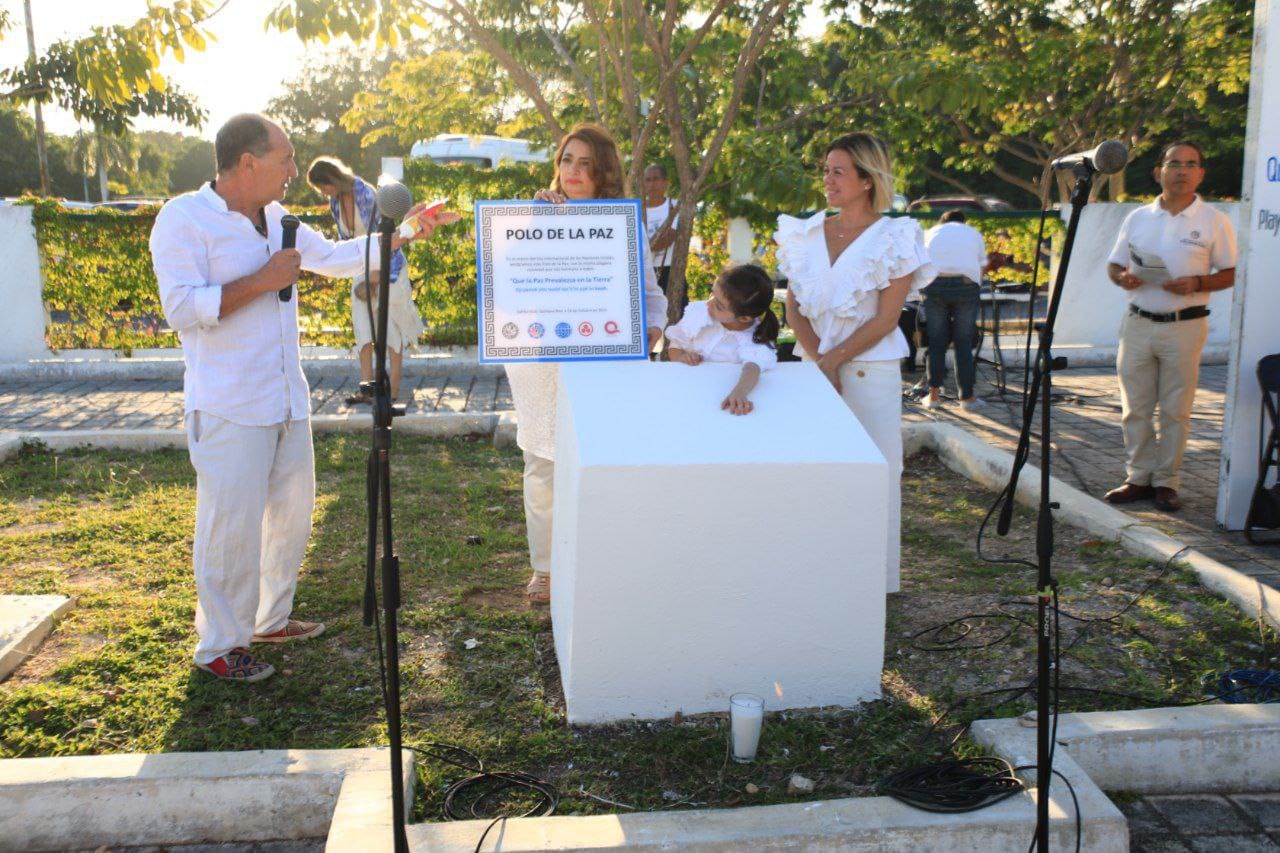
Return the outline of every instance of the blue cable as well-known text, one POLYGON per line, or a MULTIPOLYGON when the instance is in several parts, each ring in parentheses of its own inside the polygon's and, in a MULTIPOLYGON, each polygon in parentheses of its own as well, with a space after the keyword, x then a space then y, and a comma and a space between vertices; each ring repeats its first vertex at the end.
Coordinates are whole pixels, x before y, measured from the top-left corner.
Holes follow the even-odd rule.
POLYGON ((1238 669, 1220 673, 1208 673, 1201 681, 1205 693, 1229 704, 1250 703, 1280 703, 1280 671, 1238 669))

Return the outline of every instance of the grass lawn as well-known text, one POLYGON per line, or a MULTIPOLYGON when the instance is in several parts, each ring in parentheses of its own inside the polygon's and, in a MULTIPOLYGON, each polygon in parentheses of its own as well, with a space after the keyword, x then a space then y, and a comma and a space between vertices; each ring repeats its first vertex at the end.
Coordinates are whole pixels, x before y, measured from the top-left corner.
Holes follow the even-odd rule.
MULTIPOLYGON (((888 772, 947 753, 976 753, 958 726, 978 717, 1016 714, 1035 706, 1032 693, 1019 691, 1034 673, 1034 570, 983 562, 974 555, 974 532, 991 497, 926 454, 910 459, 904 482, 903 592, 890 598, 883 699, 858 708, 770 714, 756 764, 728 763, 724 715, 572 730, 565 723, 548 617, 523 604, 525 572, 519 455, 478 440, 436 441, 399 437, 394 448, 393 492, 404 587, 401 641, 406 743, 449 742, 475 750, 490 768, 520 770, 555 782, 564 797, 557 812, 585 814, 619 810, 589 795, 646 809, 788 802, 787 779, 798 772, 817 782, 812 798, 866 794, 888 772), (918 635, 922 630, 969 614, 998 614, 967 619, 968 634, 918 635)), ((195 479, 184 452, 26 452, 0 467, 0 593, 64 593, 79 601, 39 652, 0 687, 0 756, 361 746, 385 743, 374 634, 360 623, 364 548, 364 436, 328 436, 317 439, 318 500, 314 534, 297 595, 298 616, 326 621, 329 631, 317 642, 263 649, 280 673, 258 686, 224 684, 192 669, 194 590, 189 568, 195 479)), ((1064 711, 1140 707, 1196 700, 1203 673, 1230 668, 1275 668, 1276 636, 1198 587, 1191 573, 1130 558, 1114 546, 1060 525, 1055 569, 1062 584, 1064 711)), ((429 758, 419 763, 418 819, 438 819, 444 787, 466 773, 429 758)), ((1031 520, 1022 513, 1018 533, 990 548, 1031 556, 1031 520)))

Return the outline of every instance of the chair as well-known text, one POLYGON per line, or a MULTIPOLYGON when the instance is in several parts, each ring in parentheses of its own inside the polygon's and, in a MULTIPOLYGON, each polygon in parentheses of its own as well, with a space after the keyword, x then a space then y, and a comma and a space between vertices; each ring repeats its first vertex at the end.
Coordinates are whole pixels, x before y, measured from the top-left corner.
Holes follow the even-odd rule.
POLYGON ((1267 488, 1266 483, 1273 469, 1280 469, 1280 354, 1272 354, 1261 359, 1256 369, 1261 392, 1260 439, 1265 431, 1260 458, 1258 476, 1245 522, 1244 533, 1251 544, 1274 544, 1280 540, 1271 538, 1261 539, 1255 538, 1255 531, 1280 529, 1280 481, 1267 488))

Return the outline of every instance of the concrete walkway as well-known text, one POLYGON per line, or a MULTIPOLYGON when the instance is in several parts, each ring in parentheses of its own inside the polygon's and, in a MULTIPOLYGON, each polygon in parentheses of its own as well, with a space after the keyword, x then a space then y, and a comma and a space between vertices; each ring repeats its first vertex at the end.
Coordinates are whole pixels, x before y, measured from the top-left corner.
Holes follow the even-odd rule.
MULTIPOLYGON (((1150 501, 1120 507, 1137 520, 1155 527, 1206 555, 1276 589, 1280 589, 1280 546, 1250 545, 1241 533, 1219 530, 1215 520, 1219 473, 1219 461, 1227 365, 1212 365, 1202 368, 1193 414, 1192 431, 1184 460, 1180 493, 1185 506, 1177 513, 1158 512, 1150 501)), ((1098 499, 1125 480, 1118 386, 1113 368, 1080 368, 1054 373, 1053 447, 1052 474, 1098 499)), ((989 404, 977 410, 964 411, 952 400, 934 411, 909 402, 904 409, 904 419, 948 421, 983 436, 993 446, 1012 452, 1016 447, 1021 417, 1021 370, 1010 369, 1008 392, 999 396, 990 367, 980 367, 976 393, 989 404)), ((909 382, 923 381, 923 371, 905 375, 909 382)), ((1033 444, 1031 464, 1038 464, 1038 445, 1033 444)))
MULTIPOLYGON (((130 379, 95 379, 58 381, 0 380, 0 431, 111 430, 149 428, 179 428, 182 424, 183 402, 181 380, 130 379)), ((410 414, 452 413, 489 413, 512 409, 510 391, 503 373, 478 370, 474 364, 461 364, 442 370, 404 377, 401 390, 410 414)), ((349 406, 344 399, 358 392, 357 374, 346 376, 324 375, 311 379, 311 414, 339 415, 357 411, 369 412, 369 406, 349 406)))
MULTIPOLYGON (((1123 508, 1136 519, 1159 528, 1208 556, 1280 590, 1280 546, 1249 545, 1241 534, 1218 530, 1214 519, 1227 366, 1216 365, 1203 368, 1183 472, 1183 509, 1175 514, 1162 513, 1146 502, 1123 508)), ((178 428, 182 420, 181 381, 101 379, 73 381, 0 380, 0 429, 20 432, 144 428, 178 428)), ((1119 394, 1113 368, 1079 368, 1055 374, 1054 446, 1053 474, 1097 498, 1124 480, 1119 394)), ((510 391, 503 372, 463 359, 448 359, 445 364, 405 376, 404 387, 411 395, 407 409, 412 414, 504 412, 512 409, 510 391)), ((990 405, 972 412, 963 411, 953 402, 931 411, 908 402, 904 419, 949 421, 986 438, 992 445, 1012 452, 1016 444, 1020 410, 1020 370, 1010 369, 1010 390, 1002 397, 996 391, 992 369, 984 365, 979 370, 978 392, 990 405)), ((343 399, 357 390, 354 365, 347 374, 331 367, 310 380, 313 415, 340 415, 369 408, 348 406, 343 399)), ((922 372, 904 374, 904 389, 923 379, 922 372)))

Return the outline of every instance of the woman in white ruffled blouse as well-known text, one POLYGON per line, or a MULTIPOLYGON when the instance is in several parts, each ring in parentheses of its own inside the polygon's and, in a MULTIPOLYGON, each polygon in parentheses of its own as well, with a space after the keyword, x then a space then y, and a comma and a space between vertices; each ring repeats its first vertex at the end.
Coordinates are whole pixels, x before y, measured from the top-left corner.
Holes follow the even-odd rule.
MULTIPOLYGON (((556 392, 559 364, 513 363, 505 366, 517 415, 517 443, 524 453, 523 491, 527 533, 533 575, 526 589, 531 603, 546 604, 550 599, 550 571, 554 469, 556 392)), ((623 196, 623 174, 617 145, 608 130, 598 124, 582 123, 573 127, 561 140, 555 156, 553 177, 550 189, 535 193, 535 200, 559 204, 569 200, 612 199, 623 196)), ((647 241, 640 240, 645 258, 643 265, 648 349, 652 351, 666 323, 667 301, 657 282, 647 241)))
POLYGON ((879 212, 889 208, 893 191, 892 160, 886 144, 871 134, 855 133, 838 138, 826 151, 822 180, 828 205, 838 211, 833 217, 821 212, 805 220, 781 215, 776 235, 780 271, 788 278, 787 313, 803 359, 815 362, 849 406, 889 464, 887 568, 887 591, 899 589, 902 446, 900 362, 908 353, 907 343, 897 324, 905 300, 919 297, 919 290, 936 276, 923 242, 923 232, 913 219, 886 217, 879 212))

